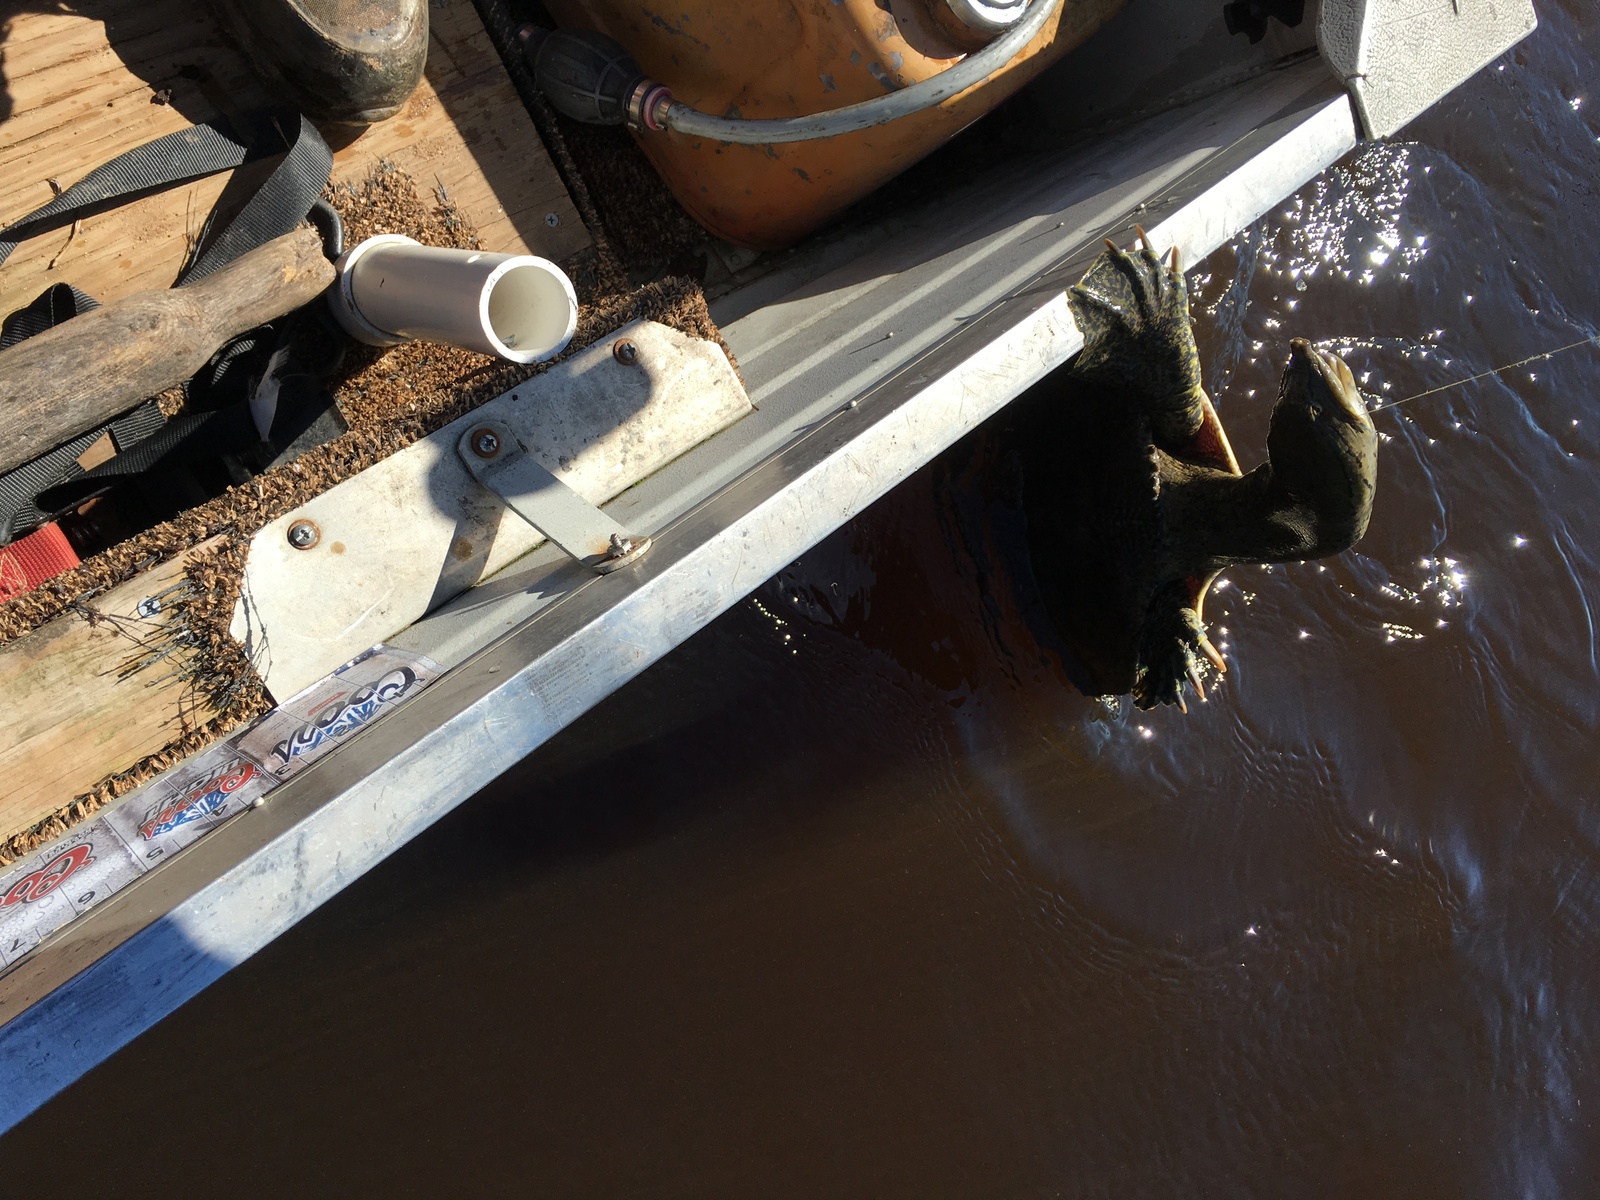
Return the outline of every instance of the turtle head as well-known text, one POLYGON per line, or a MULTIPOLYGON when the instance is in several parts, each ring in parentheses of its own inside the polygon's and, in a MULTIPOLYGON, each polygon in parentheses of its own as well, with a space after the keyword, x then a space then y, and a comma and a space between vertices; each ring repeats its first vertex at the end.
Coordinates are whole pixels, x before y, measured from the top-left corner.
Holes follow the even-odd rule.
POLYGON ((1291 503, 1298 517, 1314 526, 1304 532, 1310 545, 1300 557, 1311 558, 1336 553, 1354 544, 1365 533, 1371 512, 1376 482, 1377 433, 1348 366, 1336 355, 1299 338, 1291 340, 1289 364, 1285 368, 1267 439, 1274 490, 1291 503))

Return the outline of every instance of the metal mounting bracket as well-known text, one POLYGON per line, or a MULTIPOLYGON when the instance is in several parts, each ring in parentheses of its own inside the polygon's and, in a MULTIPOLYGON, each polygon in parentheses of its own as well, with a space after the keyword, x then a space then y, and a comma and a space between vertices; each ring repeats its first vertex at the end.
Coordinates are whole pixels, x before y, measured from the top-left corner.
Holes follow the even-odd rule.
POLYGON ((1365 135, 1370 138, 1389 137, 1535 29, 1538 23, 1532 0, 1320 0, 1317 21, 1317 39, 1321 55, 1349 90, 1365 135))
POLYGON ((529 453, 506 425, 488 420, 471 424, 458 441, 458 454, 474 478, 569 556, 601 575, 610 573, 642 556, 652 543, 649 537, 635 537, 553 474, 529 453))

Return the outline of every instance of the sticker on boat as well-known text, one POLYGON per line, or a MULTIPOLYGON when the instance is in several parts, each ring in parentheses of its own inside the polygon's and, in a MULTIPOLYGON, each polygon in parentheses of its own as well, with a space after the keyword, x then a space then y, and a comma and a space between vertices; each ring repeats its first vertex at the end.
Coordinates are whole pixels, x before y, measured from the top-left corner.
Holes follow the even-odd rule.
POLYGON ((211 747, 134 791, 90 822, 25 857, 0 876, 0 968, 13 965, 64 925, 251 807, 275 787, 423 689, 441 674, 439 666, 421 655, 377 645, 226 740, 211 747))
POLYGON ((436 679, 440 668, 423 657, 379 644, 329 676, 282 703, 236 739, 237 747, 278 780, 289 778, 336 747, 341 742, 436 679))

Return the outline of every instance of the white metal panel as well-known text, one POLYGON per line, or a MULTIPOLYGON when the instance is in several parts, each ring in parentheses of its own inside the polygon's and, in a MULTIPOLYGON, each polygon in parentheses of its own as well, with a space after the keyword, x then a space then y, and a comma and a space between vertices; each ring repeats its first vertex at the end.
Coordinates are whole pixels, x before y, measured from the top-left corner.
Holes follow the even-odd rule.
POLYGON ((1366 136, 1377 138, 1391 135, 1538 27, 1532 0, 1322 0, 1316 31, 1323 57, 1350 89, 1366 136))
POLYGON ((544 537, 471 476, 457 454, 457 440, 475 424, 489 419, 508 425, 535 458, 588 502, 602 504, 753 410, 721 347, 652 322, 637 322, 269 524, 253 538, 242 591, 232 627, 275 696, 290 696, 537 546, 544 537), (315 544, 299 550, 289 542, 288 530, 307 520, 317 527, 315 544), (611 347, 624 336, 637 346, 636 362, 619 363, 611 347))

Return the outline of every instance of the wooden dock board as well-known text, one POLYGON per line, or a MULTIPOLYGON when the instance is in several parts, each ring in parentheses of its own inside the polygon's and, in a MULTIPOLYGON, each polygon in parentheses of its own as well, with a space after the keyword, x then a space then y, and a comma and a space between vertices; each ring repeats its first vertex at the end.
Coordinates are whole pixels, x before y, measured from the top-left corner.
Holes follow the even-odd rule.
MULTIPOLYGON (((50 200, 52 177, 64 188, 116 154, 198 122, 268 107, 273 98, 219 29, 207 5, 170 0, 103 0, 79 15, 42 0, 7 0, 0 4, 0 228, 50 200)), ((533 252, 558 262, 590 244, 586 232, 470 1, 433 0, 427 76, 402 113, 350 140, 350 131, 323 130, 335 152, 334 180, 358 180, 382 157, 395 162, 425 189, 441 187, 475 226, 490 251, 533 252)), ((69 227, 24 242, 0 269, 0 315, 27 303, 51 283, 70 282, 102 301, 132 292, 170 286, 228 177, 218 174, 86 219, 68 246, 69 227)))
POLYGON ((6 733, 0 748, 0 838, 25 830, 111 775, 125 770, 216 715, 175 672, 190 652, 182 648, 162 663, 125 676, 122 670, 140 654, 140 643, 160 633, 166 615, 140 616, 140 603, 182 581, 189 560, 215 543, 204 544, 86 602, 35 631, 0 648, 0 726, 6 733))

